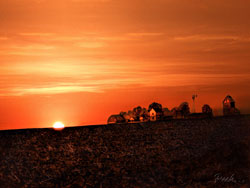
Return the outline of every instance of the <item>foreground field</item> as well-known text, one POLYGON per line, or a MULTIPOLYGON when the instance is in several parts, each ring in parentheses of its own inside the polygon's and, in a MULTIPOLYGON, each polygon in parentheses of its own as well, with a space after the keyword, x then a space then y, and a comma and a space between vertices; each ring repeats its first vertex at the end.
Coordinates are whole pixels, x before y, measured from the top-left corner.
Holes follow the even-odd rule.
POLYGON ((0 131, 0 187, 115 187, 237 187, 249 187, 250 162, 250 115, 232 117, 219 117, 212 119, 175 120, 137 124, 109 125, 65 128, 62 132, 51 129, 35 129, 0 131))

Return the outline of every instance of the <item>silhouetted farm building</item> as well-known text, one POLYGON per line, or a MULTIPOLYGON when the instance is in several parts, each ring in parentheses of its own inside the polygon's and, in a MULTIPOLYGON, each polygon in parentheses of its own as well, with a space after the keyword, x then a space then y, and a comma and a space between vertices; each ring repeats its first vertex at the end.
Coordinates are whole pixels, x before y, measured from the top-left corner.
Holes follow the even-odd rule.
POLYGON ((121 115, 117 114, 119 115, 111 115, 108 120, 108 124, 111 124, 124 123, 126 122, 125 118, 121 115))
POLYGON ((134 120, 134 119, 130 114, 124 113, 122 114, 121 114, 125 120, 126 122, 126 123, 134 120))
POLYGON ((154 102, 153 103, 149 105, 148 112, 149 112, 150 120, 153 121, 160 120, 162 118, 163 114, 162 105, 158 103, 154 102))
POLYGON ((225 99, 223 101, 223 115, 227 116, 230 115, 239 115, 240 113, 240 112, 235 106, 235 102, 233 98, 229 95, 227 95, 225 99))
MULTIPOLYGON (((188 102, 184 102, 179 105, 179 107, 174 107, 171 111, 167 108, 162 108, 162 105, 158 103, 154 102, 153 103, 149 105, 148 109, 140 107, 140 106, 135 107, 133 110, 129 110, 128 112, 122 112, 118 115, 111 115, 108 120, 108 124, 127 123, 140 122, 155 121, 159 120, 180 119, 193 119, 208 118, 212 118, 213 116, 213 111, 211 107, 207 104, 202 105, 202 112, 200 113, 190 113, 190 110, 188 102)), ((223 101, 223 113, 225 116, 232 115, 236 115, 240 114, 240 112, 235 106, 235 102, 232 97, 229 94, 223 101)))

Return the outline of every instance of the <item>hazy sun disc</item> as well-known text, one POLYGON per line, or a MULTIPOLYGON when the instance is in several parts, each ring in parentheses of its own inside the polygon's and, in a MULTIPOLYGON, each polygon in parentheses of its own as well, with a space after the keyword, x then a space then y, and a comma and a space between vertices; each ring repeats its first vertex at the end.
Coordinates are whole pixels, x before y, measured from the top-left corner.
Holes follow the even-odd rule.
POLYGON ((53 124, 53 128, 56 129, 63 129, 64 128, 64 124, 61 122, 56 122, 53 124))

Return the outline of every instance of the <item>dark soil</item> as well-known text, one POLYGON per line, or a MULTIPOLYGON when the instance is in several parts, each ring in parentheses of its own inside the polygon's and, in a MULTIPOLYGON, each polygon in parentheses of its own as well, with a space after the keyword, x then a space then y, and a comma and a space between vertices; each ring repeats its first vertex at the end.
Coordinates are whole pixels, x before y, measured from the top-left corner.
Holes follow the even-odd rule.
POLYGON ((52 129, 33 129, 0 131, 0 187, 6 188, 31 187, 71 187, 75 188, 86 187, 127 187, 188 187, 192 188, 199 187, 250 187, 249 180, 250 168, 250 150, 249 146, 250 130, 250 116, 220 117, 210 119, 173 120, 149 123, 76 127, 66 128, 60 132, 52 129))

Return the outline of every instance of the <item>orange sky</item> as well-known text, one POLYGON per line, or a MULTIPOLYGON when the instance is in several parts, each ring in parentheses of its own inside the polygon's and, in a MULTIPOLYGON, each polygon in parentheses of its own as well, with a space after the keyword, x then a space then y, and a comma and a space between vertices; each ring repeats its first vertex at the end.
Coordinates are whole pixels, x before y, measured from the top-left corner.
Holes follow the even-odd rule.
POLYGON ((223 98, 230 93, 236 100, 236 106, 244 113, 250 113, 250 68, 249 64, 250 56, 250 1, 245 0, 134 0, 10 0, 0 2, 0 129, 49 127, 56 121, 61 121, 69 126, 105 123, 109 115, 131 109, 138 105, 145 107, 155 101, 170 109, 185 101, 192 103, 191 97, 193 93, 198 93, 197 104, 197 111, 205 103, 210 104, 217 114, 221 113, 221 105, 223 98))

